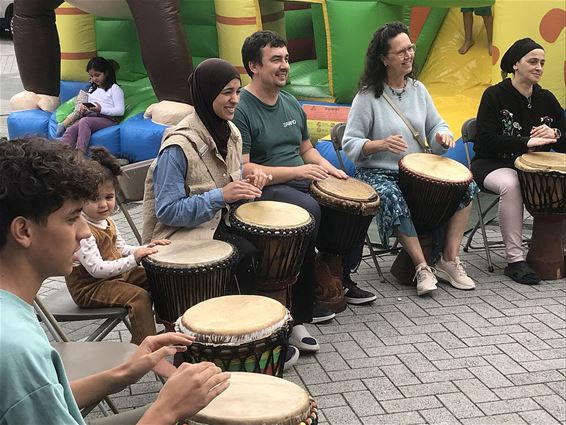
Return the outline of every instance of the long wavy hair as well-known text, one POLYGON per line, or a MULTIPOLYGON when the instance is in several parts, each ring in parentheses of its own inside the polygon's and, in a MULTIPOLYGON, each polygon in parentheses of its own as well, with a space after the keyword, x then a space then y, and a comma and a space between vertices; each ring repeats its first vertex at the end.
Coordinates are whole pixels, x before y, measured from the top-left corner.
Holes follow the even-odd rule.
MULTIPOLYGON (((407 26, 400 22, 392 22, 384 25, 375 31, 370 42, 367 50, 364 70, 359 82, 358 87, 361 92, 372 91, 377 99, 383 94, 385 81, 387 76, 387 69, 381 57, 388 55, 390 48, 390 40, 398 35, 402 33, 409 34, 407 26)), ((414 78, 415 69, 413 63, 413 70, 405 78, 409 77, 414 78)))

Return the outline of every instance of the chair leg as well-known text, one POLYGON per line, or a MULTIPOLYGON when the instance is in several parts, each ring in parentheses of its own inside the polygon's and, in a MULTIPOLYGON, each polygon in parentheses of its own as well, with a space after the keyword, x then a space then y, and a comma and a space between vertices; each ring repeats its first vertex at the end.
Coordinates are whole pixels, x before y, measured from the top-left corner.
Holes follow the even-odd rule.
POLYGON ((373 248, 372 243, 369 237, 370 236, 366 234, 366 236, 365 240, 376 269, 380 277, 382 282, 385 284, 386 280, 379 265, 377 257, 373 248))
MULTIPOLYGON (((489 272, 493 272, 494 268, 492 263, 489 245, 487 238, 485 227, 484 218, 484 214, 482 214, 481 206, 479 198, 479 195, 476 195, 476 200, 478 208, 479 214, 479 219, 481 230, 486 256, 488 263, 488 268, 489 272)), ((486 212, 487 213, 496 203, 492 203, 486 212)), ((498 200, 496 199, 494 202, 498 200)))

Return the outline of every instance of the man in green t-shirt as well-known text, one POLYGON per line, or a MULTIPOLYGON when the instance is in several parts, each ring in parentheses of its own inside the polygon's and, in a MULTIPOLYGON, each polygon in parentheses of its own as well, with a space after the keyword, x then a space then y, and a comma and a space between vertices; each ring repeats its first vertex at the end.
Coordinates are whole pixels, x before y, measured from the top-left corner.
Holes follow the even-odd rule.
MULTIPOLYGON (((315 242, 321 215, 319 204, 307 193, 311 182, 322 180, 329 176, 346 179, 347 175, 328 162, 312 145, 307 127, 306 114, 297 100, 281 89, 286 85, 289 69, 289 58, 286 41, 277 33, 270 31, 258 31, 246 39, 242 48, 243 63, 252 80, 241 92, 240 102, 233 121, 242 133, 243 145, 244 176, 251 173, 252 169, 259 168, 272 176, 271 182, 263 188, 261 199, 287 202, 303 207, 315 217, 316 226, 306 253, 299 280, 293 288, 292 313, 296 323, 289 342, 304 351, 315 351, 319 348, 317 342, 300 324, 306 322, 321 322, 333 318, 335 314, 315 304, 313 311, 314 285, 315 242)), ((359 289, 350 278, 349 264, 344 281, 347 301, 354 304, 368 303, 376 299, 375 294, 359 289)))

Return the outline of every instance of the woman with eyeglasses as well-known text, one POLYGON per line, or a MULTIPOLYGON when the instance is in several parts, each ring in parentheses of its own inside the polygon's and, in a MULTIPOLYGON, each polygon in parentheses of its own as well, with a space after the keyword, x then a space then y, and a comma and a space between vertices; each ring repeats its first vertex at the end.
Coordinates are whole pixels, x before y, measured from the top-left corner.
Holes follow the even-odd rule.
MULTIPOLYGON (((549 91, 544 89, 538 84, 542 76, 545 63, 545 51, 540 45, 528 37, 517 41, 503 54, 500 65, 503 77, 512 74, 512 78, 507 78, 495 85, 487 88, 482 97, 477 114, 477 133, 474 149, 476 153, 471 166, 474 177, 480 186, 500 195, 499 202, 499 221, 505 248, 507 265, 503 273, 519 283, 528 285, 537 284, 541 279, 525 261, 522 245, 523 201, 518 178, 514 165, 515 159, 522 154, 536 150, 553 150, 566 153, 566 144, 564 111, 555 96, 549 91)), ((566 224, 563 224, 564 245, 566 254, 566 224)))
MULTIPOLYGON (((398 185, 399 161, 404 155, 425 151, 420 143, 413 137, 413 133, 385 97, 389 99, 410 122, 417 132, 427 138, 432 153, 441 155, 455 144, 453 136, 445 122, 437 111, 426 87, 413 76, 413 63, 415 55, 415 47, 410 40, 407 27, 399 21, 382 26, 375 32, 367 50, 365 68, 359 84, 359 91, 353 100, 343 140, 343 149, 359 170, 356 177, 370 184, 380 194, 381 204, 377 217, 378 229, 382 243, 388 246, 390 237, 396 236, 412 260, 416 271, 417 295, 423 295, 437 289, 437 278, 432 268, 427 264, 406 202, 398 185)), ((458 210, 448 222, 443 252, 436 265, 437 275, 458 289, 475 289, 475 283, 467 274, 458 256, 463 232, 469 216, 473 194, 477 188, 473 183, 461 201, 458 210)))

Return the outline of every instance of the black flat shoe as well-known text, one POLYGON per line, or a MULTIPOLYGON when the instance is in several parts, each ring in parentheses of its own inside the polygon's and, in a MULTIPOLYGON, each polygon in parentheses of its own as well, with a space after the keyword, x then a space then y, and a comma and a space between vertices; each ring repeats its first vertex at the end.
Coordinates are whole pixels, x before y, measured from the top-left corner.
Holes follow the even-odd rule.
POLYGON ((528 285, 534 285, 538 284, 541 280, 534 270, 531 269, 525 261, 518 261, 520 262, 509 263, 504 272, 505 275, 508 276, 518 283, 528 285))

